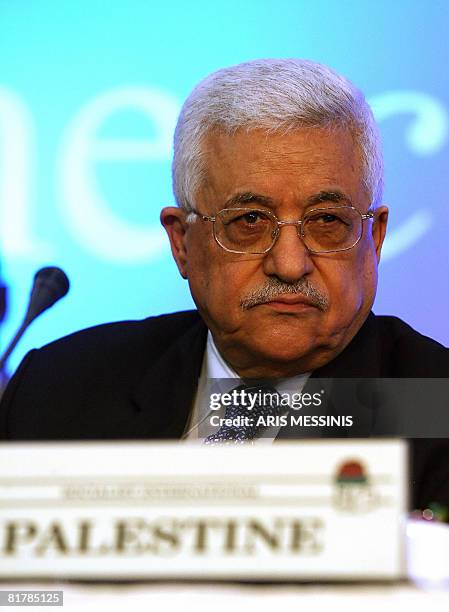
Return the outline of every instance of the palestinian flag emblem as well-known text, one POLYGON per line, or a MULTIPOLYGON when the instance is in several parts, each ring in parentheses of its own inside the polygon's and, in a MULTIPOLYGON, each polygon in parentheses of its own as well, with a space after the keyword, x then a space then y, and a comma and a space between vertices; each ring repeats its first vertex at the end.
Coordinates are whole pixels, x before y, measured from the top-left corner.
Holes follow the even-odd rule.
POLYGON ((334 502, 336 507, 341 511, 354 512, 365 512, 371 510, 376 504, 376 500, 365 465, 360 461, 356 459, 349 459, 338 465, 335 475, 335 493, 334 502))
POLYGON ((336 479, 337 484, 341 486, 358 484, 356 485, 367 484, 368 481, 365 469, 361 462, 354 460, 350 460, 343 463, 339 468, 337 472, 336 479))

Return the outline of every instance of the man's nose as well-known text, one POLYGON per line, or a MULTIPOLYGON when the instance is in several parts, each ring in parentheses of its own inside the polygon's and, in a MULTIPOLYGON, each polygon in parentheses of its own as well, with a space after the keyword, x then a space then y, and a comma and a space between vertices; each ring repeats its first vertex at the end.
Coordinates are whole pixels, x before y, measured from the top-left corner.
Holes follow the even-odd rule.
POLYGON ((313 261, 299 234, 298 226, 293 225, 280 226, 277 239, 273 247, 266 255, 264 259, 264 270, 267 275, 274 275, 283 281, 293 283, 307 274, 311 273, 313 269, 313 261))

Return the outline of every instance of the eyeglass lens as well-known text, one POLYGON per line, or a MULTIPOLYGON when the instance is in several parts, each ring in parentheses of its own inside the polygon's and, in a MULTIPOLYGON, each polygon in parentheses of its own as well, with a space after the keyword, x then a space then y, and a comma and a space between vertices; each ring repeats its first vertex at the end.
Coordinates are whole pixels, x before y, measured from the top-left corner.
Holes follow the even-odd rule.
MULTIPOLYGON (((253 209, 236 208, 223 210, 218 213, 214 229, 217 240, 223 247, 233 251, 245 253, 264 253, 272 247, 279 232, 278 222, 275 216, 265 211, 253 209)), ((331 207, 314 210, 304 216, 302 226, 297 226, 298 233, 302 238, 308 249, 314 252, 321 252, 341 250, 353 247, 361 237, 362 229, 362 217, 358 211, 350 207, 331 207)))

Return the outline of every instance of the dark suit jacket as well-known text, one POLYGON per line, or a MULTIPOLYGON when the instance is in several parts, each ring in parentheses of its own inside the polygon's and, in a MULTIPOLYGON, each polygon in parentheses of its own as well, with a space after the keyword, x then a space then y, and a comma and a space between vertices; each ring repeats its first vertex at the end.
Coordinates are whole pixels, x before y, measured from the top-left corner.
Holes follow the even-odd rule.
MULTIPOLYGON (((76 333, 29 353, 10 382, 0 405, 0 438, 13 440, 150 439, 178 439, 183 433, 191 408, 199 377, 208 330, 195 310, 143 320, 103 325, 76 333)), ((330 378, 402 378, 449 377, 449 350, 434 341, 419 334, 395 317, 378 317, 371 313, 357 335, 336 359, 313 373, 313 377, 330 378)), ((412 457, 413 507, 423 507, 433 501, 449 505, 449 443, 445 440, 421 440, 413 440, 412 457)))

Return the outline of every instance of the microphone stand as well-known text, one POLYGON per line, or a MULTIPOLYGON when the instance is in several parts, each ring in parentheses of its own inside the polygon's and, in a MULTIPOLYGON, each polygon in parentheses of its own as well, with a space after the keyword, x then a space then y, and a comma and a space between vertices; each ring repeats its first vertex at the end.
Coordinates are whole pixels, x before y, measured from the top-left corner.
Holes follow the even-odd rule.
MULTIPOLYGON (((0 324, 2 323, 5 317, 6 312, 7 308, 7 286, 0 282, 0 324)), ((8 378, 4 369, 4 362, 0 366, 0 400, 6 386, 8 382, 8 378)))
POLYGON ((25 318, 14 337, 9 344, 6 350, 0 360, 0 372, 3 380, 4 376, 4 367, 10 355, 16 346, 26 329, 30 322, 25 318))

